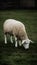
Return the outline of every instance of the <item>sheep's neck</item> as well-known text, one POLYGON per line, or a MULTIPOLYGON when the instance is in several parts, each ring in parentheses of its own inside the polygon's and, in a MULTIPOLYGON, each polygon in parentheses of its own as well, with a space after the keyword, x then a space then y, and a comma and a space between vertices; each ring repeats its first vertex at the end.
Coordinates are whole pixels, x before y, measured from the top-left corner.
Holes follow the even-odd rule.
POLYGON ((24 37, 23 40, 29 39, 28 38, 27 33, 24 33, 24 37))

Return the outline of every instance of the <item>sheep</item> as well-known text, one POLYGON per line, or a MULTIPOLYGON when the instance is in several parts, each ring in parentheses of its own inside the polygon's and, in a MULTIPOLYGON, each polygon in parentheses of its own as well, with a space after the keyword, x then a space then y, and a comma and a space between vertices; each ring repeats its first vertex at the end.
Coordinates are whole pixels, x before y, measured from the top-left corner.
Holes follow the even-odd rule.
POLYGON ((34 41, 31 41, 28 37, 27 33, 26 32, 25 26, 22 22, 12 19, 8 19, 6 20, 5 21, 3 25, 3 28, 5 40, 5 44, 7 44, 7 34, 11 35, 10 36, 11 43, 13 43, 12 36, 14 36, 15 40, 15 47, 17 47, 17 40, 19 40, 19 43, 21 41, 21 43, 18 44, 21 46, 22 44, 26 50, 27 48, 28 50, 30 42, 34 43, 32 42, 34 41))

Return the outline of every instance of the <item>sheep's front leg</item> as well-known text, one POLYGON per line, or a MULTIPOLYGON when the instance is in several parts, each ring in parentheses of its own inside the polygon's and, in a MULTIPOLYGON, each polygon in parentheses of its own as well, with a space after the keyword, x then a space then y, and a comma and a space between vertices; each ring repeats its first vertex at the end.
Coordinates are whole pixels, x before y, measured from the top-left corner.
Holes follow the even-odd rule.
POLYGON ((17 47, 17 38, 15 36, 15 47, 17 47))
POLYGON ((7 35, 4 35, 5 40, 5 44, 7 44, 7 35))
POLYGON ((19 42, 19 46, 23 45, 22 44, 20 39, 19 42))
POLYGON ((10 36, 11 43, 13 43, 12 36, 10 36))

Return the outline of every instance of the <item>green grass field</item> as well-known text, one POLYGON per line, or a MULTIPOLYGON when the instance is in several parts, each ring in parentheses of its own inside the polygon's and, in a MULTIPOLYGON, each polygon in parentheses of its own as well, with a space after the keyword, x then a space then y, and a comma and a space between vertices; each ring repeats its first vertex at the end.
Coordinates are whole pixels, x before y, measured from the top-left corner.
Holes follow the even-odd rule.
POLYGON ((37 65, 37 11, 33 10, 14 10, 10 11, 12 10, 8 11, 6 10, 4 11, 0 11, 0 65, 37 65), (24 49, 23 46, 19 47, 18 45, 18 48, 15 48, 14 44, 12 44, 11 45, 10 40, 7 45, 5 45, 4 40, 3 27, 3 22, 7 19, 11 19, 9 18, 18 20, 22 22, 23 22, 26 27, 27 35, 28 33, 29 38, 35 42, 34 44, 30 44, 30 48, 27 50, 24 49))

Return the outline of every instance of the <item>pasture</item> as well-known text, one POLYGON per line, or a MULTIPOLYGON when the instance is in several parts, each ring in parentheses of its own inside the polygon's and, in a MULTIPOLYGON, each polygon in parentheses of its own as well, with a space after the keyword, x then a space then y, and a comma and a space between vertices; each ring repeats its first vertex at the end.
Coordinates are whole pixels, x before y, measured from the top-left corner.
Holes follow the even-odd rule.
POLYGON ((1 11, 0 9, 0 65, 37 65, 37 11, 35 10, 5 10, 1 11), (20 21, 23 22, 26 27, 27 35, 28 35, 30 39, 34 41, 34 44, 30 44, 30 48, 27 50, 25 50, 23 46, 19 47, 19 45, 16 49, 14 45, 15 41, 14 42, 12 45, 9 39, 8 42, 9 43, 5 45, 4 40, 3 28, 3 24, 6 19, 15 19, 20 21))

